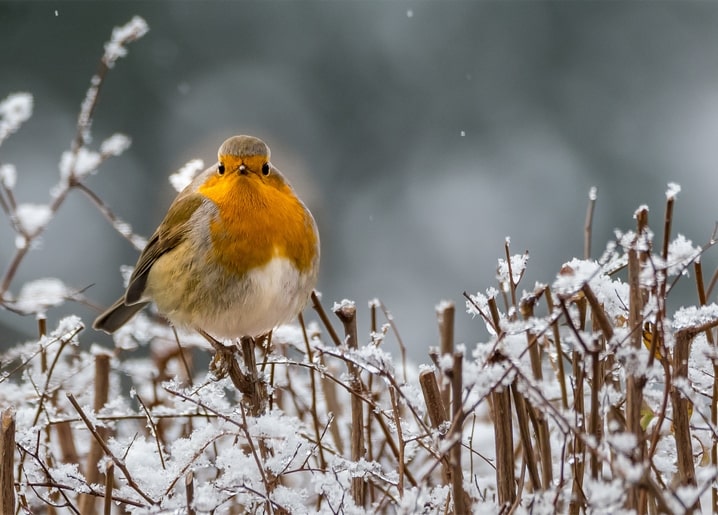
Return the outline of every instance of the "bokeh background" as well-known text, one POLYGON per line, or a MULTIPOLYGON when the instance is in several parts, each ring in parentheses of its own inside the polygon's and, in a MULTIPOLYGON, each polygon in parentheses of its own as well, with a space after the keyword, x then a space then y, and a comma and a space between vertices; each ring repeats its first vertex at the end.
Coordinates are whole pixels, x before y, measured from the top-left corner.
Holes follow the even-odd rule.
MULTIPOLYGON (((131 136, 134 145, 124 155, 107 163, 87 184, 140 234, 150 235, 175 195, 166 177, 194 157, 213 163, 218 145, 229 135, 246 132, 263 138, 273 149, 273 162, 286 174, 316 215, 322 236, 323 267, 319 286, 326 304, 349 297, 359 303, 361 335, 368 330, 367 302, 376 296, 386 303, 415 359, 425 361, 426 348, 437 343, 434 307, 443 298, 457 302, 457 340, 469 344, 485 338, 484 325, 464 314, 463 290, 474 292, 495 285, 496 264, 508 235, 515 253, 530 251, 529 271, 522 287, 532 289, 534 281, 551 282, 563 262, 583 253, 583 225, 590 186, 599 190, 594 227, 594 255, 599 255, 616 228, 631 229, 634 209, 648 203, 654 230, 661 235, 667 181, 681 184, 674 230, 701 244, 709 238, 718 215, 718 3, 704 2, 337 2, 319 1, 0 2, 0 99, 15 91, 30 91, 35 97, 34 117, 0 148, 0 162, 17 165, 19 201, 44 203, 58 175, 58 160, 74 136, 77 111, 112 29, 140 14, 151 29, 117 64, 106 81, 93 126, 95 144, 117 131, 131 136)), ((26 280, 53 275, 78 288, 93 285, 85 294, 100 306, 110 303, 123 289, 119 265, 135 263, 137 252, 115 233, 83 196, 73 194, 45 234, 41 248, 27 257, 12 286, 15 293, 26 280)), ((35 320, 0 312, 0 345, 7 346, 36 333, 35 320)), ((8 223, 0 223, 0 266, 5 269, 14 243, 8 223)), ((49 312, 50 326, 65 312, 80 313, 89 324, 95 313, 85 306, 73 305, 49 312)), ((89 329, 82 341, 110 342, 89 329)), ((717 262, 710 253, 704 261, 710 272, 717 262)))

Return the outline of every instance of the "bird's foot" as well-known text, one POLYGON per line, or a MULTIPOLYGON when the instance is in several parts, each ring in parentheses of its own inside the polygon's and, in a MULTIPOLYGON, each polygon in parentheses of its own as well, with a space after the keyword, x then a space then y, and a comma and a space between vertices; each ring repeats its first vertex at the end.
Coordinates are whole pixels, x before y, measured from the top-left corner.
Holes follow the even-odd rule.
POLYGON ((217 380, 227 377, 232 369, 236 364, 235 355, 238 350, 236 346, 227 346, 222 343, 204 331, 200 330, 199 333, 211 344, 215 351, 209 366, 209 370, 217 380))

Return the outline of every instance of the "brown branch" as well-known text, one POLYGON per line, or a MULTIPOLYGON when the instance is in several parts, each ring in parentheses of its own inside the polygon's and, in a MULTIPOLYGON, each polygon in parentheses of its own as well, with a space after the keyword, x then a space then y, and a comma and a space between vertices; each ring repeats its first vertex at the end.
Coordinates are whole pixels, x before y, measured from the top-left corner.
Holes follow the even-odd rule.
POLYGON ((596 195, 597 191, 596 187, 591 187, 589 194, 589 201, 587 208, 584 226, 584 259, 590 259, 591 253, 592 223, 597 197, 596 195))
POLYGON ((116 457, 97 430, 92 421, 88 418, 75 398, 73 394, 67 392, 67 397, 86 425, 97 442, 104 452, 115 464, 122 472, 129 486, 151 505, 155 505, 158 503, 144 492, 135 481, 123 461, 116 457))
POLYGON ((13 474, 14 466, 15 440, 15 411, 11 408, 4 409, 0 416, 0 513, 7 514, 11 514, 15 512, 15 490, 13 474))
POLYGON ((318 314, 323 324, 327 330, 331 339, 337 347, 341 347, 342 343, 332 324, 327 315, 315 290, 312 290, 311 297, 312 305, 315 310, 318 314))

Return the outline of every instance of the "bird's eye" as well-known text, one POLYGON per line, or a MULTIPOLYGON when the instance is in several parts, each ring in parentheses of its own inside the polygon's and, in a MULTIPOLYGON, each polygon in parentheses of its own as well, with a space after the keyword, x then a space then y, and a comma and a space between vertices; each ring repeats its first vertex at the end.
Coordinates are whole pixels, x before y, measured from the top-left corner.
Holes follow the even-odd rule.
POLYGON ((264 163, 262 166, 262 174, 266 176, 269 175, 270 171, 270 167, 268 163, 264 163))
POLYGON ((219 163, 217 171, 218 170, 218 175, 223 175, 225 172, 225 167, 223 163, 219 163))

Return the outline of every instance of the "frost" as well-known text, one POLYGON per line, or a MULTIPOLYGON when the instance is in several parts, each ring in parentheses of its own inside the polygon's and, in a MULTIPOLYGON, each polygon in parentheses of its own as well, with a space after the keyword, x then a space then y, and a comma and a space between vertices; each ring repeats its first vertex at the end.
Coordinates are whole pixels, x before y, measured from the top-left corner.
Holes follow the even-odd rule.
POLYGON ((504 259, 498 259, 497 279, 508 288, 509 284, 509 265, 510 263, 511 275, 511 283, 516 284, 519 282, 525 271, 529 257, 528 253, 512 255, 509 262, 504 259))
POLYGON ((340 302, 336 302, 333 304, 332 311, 336 312, 347 308, 352 309, 356 307, 355 302, 347 299, 344 299, 340 302))
POLYGON ((668 188, 665 193, 668 200, 674 200, 677 195, 681 190, 681 186, 678 184, 673 182, 669 182, 667 186, 668 186, 668 188))
POLYGON ((105 45, 105 51, 103 60, 108 67, 112 68, 116 60, 123 57, 127 54, 126 44, 142 37, 148 32, 149 28, 145 20, 139 16, 135 16, 127 24, 113 29, 111 39, 105 45))
POLYGON ((687 239, 680 233, 675 240, 670 242, 668 252, 668 271, 669 275, 686 274, 688 266, 694 262, 700 256, 702 251, 701 247, 694 247, 691 241, 687 239))
POLYGON ((198 173, 201 172, 204 167, 204 162, 200 159, 193 159, 188 162, 177 172, 169 176, 169 180, 172 186, 176 191, 180 192, 189 185, 198 173))
POLYGON ((9 190, 11 190, 15 187, 17 178, 17 172, 15 166, 11 164, 0 165, 0 183, 2 183, 3 187, 9 190))
POLYGON ((94 172, 101 163, 102 159, 101 155, 84 147, 82 147, 75 152, 69 151, 63 152, 59 166, 60 170, 61 176, 66 181, 72 177, 80 179, 94 172))
POLYGON ((569 262, 564 264, 561 269, 557 278, 552 287, 557 294, 572 295, 579 291, 583 286, 596 276, 601 273, 600 266, 595 261, 574 259, 569 262))
POLYGON ((33 98, 31 94, 23 92, 8 95, 0 104, 0 143, 11 134, 17 131, 22 124, 29 119, 32 114, 33 108, 33 98))
POLYGON ((634 212, 633 217, 634 219, 638 218, 639 214, 642 212, 649 212, 649 208, 648 206, 644 204, 645 205, 640 205, 634 212))
POLYGON ((51 334, 51 336, 56 337, 64 337, 71 334, 77 333, 80 329, 84 328, 84 324, 82 322, 80 318, 75 315, 71 315, 61 319, 58 323, 57 327, 51 334))
POLYGON ((23 285, 13 306, 18 310, 25 313, 41 313, 50 307, 62 304, 70 295, 69 289, 63 282, 58 279, 52 278, 33 280, 23 285))
POLYGON ((106 155, 119 156, 131 146, 131 139, 124 134, 116 133, 107 139, 102 143, 100 148, 101 154, 106 155))
POLYGON ((17 206, 15 214, 20 228, 25 235, 33 235, 45 226, 50 220, 52 216, 52 212, 49 205, 25 203, 17 206))
POLYGON ((681 308, 675 313, 672 325, 674 331, 696 328, 706 324, 714 322, 718 320, 718 305, 714 303, 708 305, 699 307, 693 306, 681 308))

